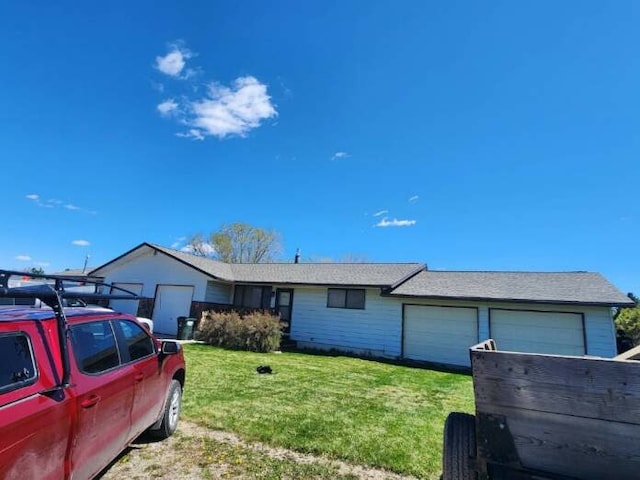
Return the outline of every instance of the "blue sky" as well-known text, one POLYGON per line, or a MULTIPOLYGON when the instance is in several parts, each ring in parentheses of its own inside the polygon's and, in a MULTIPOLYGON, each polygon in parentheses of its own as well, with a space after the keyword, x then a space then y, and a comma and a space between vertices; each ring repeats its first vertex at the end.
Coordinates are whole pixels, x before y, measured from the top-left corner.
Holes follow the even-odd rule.
POLYGON ((3 47, 0 81, 4 215, 5 225, 0 240, 0 265, 10 268, 44 267, 46 272, 81 267, 87 253, 95 267, 144 241, 180 248, 183 237, 216 229, 223 223, 240 221, 281 232, 284 258, 291 259, 299 246, 304 258, 339 258, 351 253, 375 261, 421 261, 434 270, 598 270, 622 290, 640 292, 638 245, 640 210, 637 191, 640 145, 640 4, 633 1, 518 2, 504 1, 360 1, 312 2, 13 2, 0 7, 0 37, 3 47))

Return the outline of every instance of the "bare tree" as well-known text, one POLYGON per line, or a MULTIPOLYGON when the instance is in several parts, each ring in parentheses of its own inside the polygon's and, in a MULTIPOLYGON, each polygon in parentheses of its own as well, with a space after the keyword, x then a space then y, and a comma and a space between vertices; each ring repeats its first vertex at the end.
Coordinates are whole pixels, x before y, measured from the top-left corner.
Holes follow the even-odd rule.
POLYGON ((222 225, 218 231, 211 234, 209 243, 214 249, 219 260, 230 263, 266 263, 274 261, 281 251, 280 235, 275 231, 252 226, 248 224, 236 222, 222 225))
POLYGON ((216 252, 214 246, 205 240, 203 235, 201 233, 197 233, 189 238, 186 245, 183 250, 198 256, 210 257, 214 257, 216 252))

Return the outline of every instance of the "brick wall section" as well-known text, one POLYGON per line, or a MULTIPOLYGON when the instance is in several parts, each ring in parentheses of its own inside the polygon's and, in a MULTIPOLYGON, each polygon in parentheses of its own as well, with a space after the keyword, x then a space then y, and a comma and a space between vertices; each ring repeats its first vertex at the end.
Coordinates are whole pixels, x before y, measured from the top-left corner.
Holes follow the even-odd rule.
MULTIPOLYGON (((230 304, 224 304, 196 301, 191 302, 191 308, 188 316, 192 318, 200 319, 203 312, 207 311, 224 312, 232 310, 236 310, 241 314, 246 314, 254 309, 251 309, 236 307, 230 304)), ((136 315, 142 317, 151 318, 153 311, 154 298, 146 298, 144 297, 139 300, 138 310, 136 315)), ((270 313, 274 313, 271 309, 270 313)))
POLYGON ((147 318, 151 318, 153 309, 154 299, 152 298, 146 298, 142 297, 144 298, 140 298, 138 307, 137 316, 147 318))
POLYGON ((228 311, 233 309, 233 305, 227 304, 212 303, 208 302, 193 301, 191 304, 191 308, 189 316, 193 318, 200 319, 203 312, 208 311, 223 312, 228 311))

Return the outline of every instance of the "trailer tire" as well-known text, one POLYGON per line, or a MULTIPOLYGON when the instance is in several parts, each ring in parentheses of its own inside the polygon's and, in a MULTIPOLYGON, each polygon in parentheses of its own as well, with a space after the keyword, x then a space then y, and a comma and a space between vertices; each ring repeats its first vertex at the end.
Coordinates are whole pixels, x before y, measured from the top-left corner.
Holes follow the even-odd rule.
POLYGON ((443 469, 442 480, 478 480, 477 472, 471 468, 470 462, 476 455, 475 416, 457 412, 451 412, 447 418, 445 423, 443 439, 443 469))

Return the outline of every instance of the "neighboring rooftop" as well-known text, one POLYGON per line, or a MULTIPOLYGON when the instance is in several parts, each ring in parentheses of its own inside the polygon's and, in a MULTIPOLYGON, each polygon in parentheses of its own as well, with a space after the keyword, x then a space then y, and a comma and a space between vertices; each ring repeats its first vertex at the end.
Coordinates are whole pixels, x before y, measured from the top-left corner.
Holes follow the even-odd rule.
POLYGON ((68 269, 60 272, 52 273, 52 275, 77 278, 80 277, 94 278, 89 275, 93 267, 88 267, 84 269, 68 269))
POLYGON ((542 303, 606 305, 613 306, 630 306, 634 303, 598 273, 590 272, 536 272, 422 271, 394 290, 390 295, 395 296, 424 297, 446 299, 491 300, 542 303))

